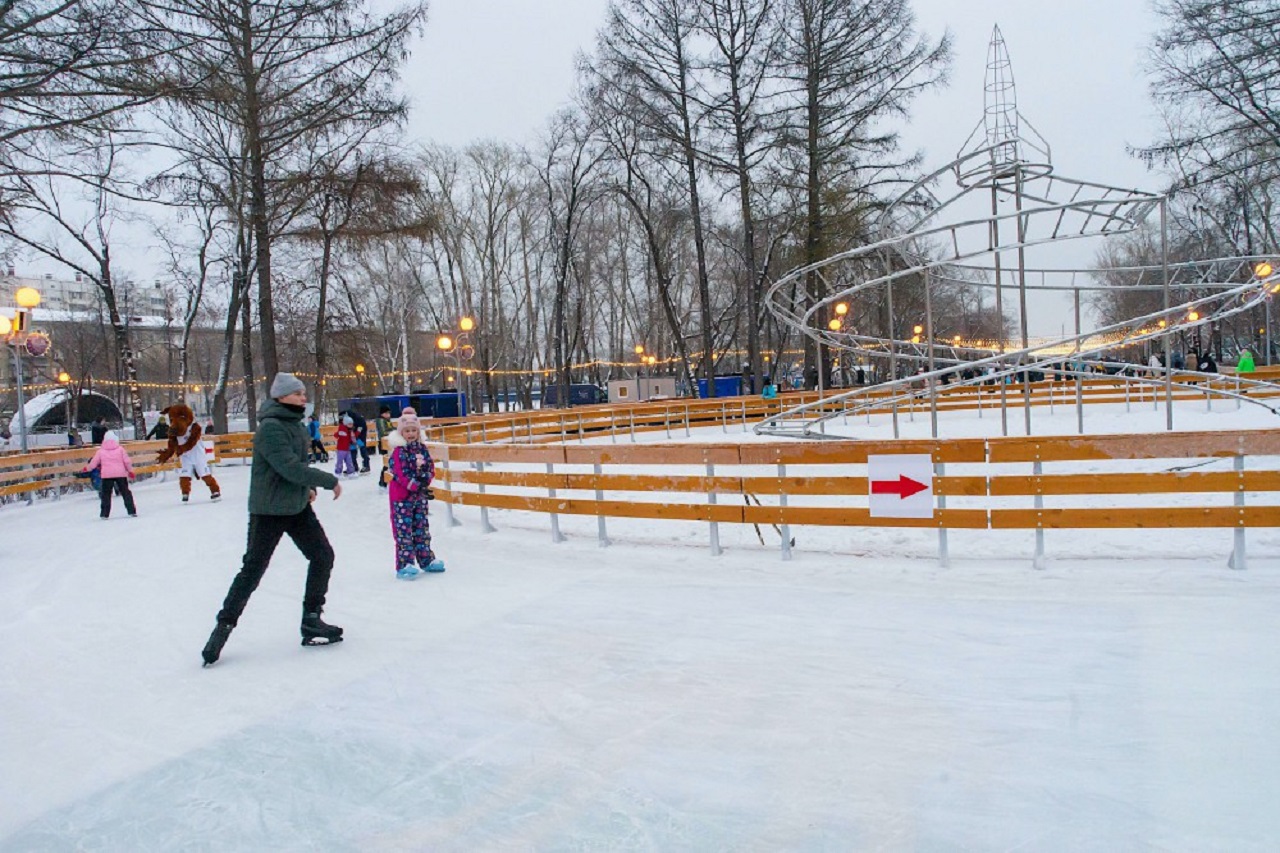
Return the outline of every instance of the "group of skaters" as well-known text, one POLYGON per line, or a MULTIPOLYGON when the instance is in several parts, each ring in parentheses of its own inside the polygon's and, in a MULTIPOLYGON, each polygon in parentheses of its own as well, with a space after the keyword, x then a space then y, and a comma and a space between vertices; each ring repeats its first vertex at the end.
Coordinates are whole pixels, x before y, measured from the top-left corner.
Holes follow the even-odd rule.
MULTIPOLYGON (((190 499, 192 480, 199 479, 208 487, 211 500, 216 501, 221 497, 220 487, 211 471, 202 438, 212 432, 212 424, 207 430, 196 423, 193 411, 184 404, 177 404, 164 410, 146 438, 157 438, 166 441, 166 446, 157 453, 156 462, 160 465, 175 457, 179 464, 181 501, 185 503, 190 499), (172 429, 164 417, 172 412, 172 429)), ((137 518, 137 506, 129 484, 137 480, 133 463, 115 431, 108 429, 103 418, 96 418, 91 427, 91 441, 98 447, 91 459, 75 476, 88 478, 100 497, 100 519, 109 520, 114 496, 120 495, 129 518, 137 518)), ((74 430, 69 435, 78 437, 74 430)))
MULTIPOLYGON (((232 582, 201 656, 206 667, 216 662, 265 571, 279 540, 287 534, 308 561, 300 629, 304 646, 330 644, 343 641, 343 628, 323 622, 322 616, 335 554, 312 507, 320 489, 331 491, 335 500, 343 493, 339 476, 354 474, 356 452, 368 449, 367 424, 356 412, 341 413, 337 435, 347 432, 347 440, 336 445, 337 465, 333 474, 312 465, 327 460, 316 455, 326 451, 315 418, 303 424, 307 406, 306 386, 292 374, 278 373, 269 388, 270 401, 262 408, 254 438, 248 502, 248 541, 241 567, 232 582)), ((414 409, 405 407, 393 424, 390 409, 383 409, 377 422, 378 439, 386 438, 382 484, 387 489, 395 554, 396 578, 411 581, 423 573, 442 573, 446 566, 433 552, 427 511, 435 465, 422 439, 420 422, 414 409)), ((370 470, 368 452, 360 453, 364 471, 370 470)))

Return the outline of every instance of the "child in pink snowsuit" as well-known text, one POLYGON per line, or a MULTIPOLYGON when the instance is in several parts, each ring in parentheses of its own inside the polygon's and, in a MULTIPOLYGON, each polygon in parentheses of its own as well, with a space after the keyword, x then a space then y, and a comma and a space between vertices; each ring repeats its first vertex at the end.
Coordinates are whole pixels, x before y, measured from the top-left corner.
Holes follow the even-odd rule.
POLYGON ((429 486, 434 476, 434 462, 421 440, 420 426, 415 410, 405 407, 399 419, 398 428, 387 436, 388 446, 392 448, 389 462, 390 479, 388 487, 393 535, 395 540, 397 577, 406 580, 416 579, 421 572, 444 572, 444 562, 436 558, 432 550, 428 516, 429 486))
POLYGON ((137 517, 137 512, 133 496, 129 487, 129 482, 134 480, 135 476, 131 460, 113 431, 108 431, 105 436, 101 445, 83 471, 87 472, 96 469, 100 469, 101 480, 100 497, 100 517, 105 520, 109 518, 111 508, 113 492, 118 492, 123 500, 129 517, 137 517))

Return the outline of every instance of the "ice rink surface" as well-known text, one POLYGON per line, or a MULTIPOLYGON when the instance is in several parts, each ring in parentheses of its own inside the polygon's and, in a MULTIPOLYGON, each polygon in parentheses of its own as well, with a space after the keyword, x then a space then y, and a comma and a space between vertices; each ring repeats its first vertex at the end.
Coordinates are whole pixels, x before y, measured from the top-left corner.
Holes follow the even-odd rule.
POLYGON ((408 583, 395 580, 385 498, 371 475, 349 483, 339 502, 323 495, 316 507, 338 555, 325 618, 345 628, 347 641, 332 648, 301 648, 297 631, 305 563, 286 540, 216 667, 201 669, 199 653, 244 548, 248 467, 219 468, 225 499, 211 505, 200 484, 185 507, 173 480, 136 486, 141 518, 99 521, 91 494, 0 509, 0 851, 348 850, 1183 850, 1274 851, 1280 828, 1280 643, 1280 531, 1251 531, 1248 571, 1227 570, 1230 531, 1055 532, 1046 570, 1030 568, 1031 532, 970 534, 953 540, 951 568, 938 568, 935 535, 925 530, 798 530, 794 560, 782 562, 774 540, 762 547, 751 529, 721 528, 726 553, 711 557, 702 524, 610 521, 611 548, 597 545, 594 518, 561 518, 569 541, 552 545, 545 517, 493 512, 497 533, 482 534, 475 509, 459 509, 462 526, 450 529, 433 506, 435 544, 449 571, 408 583))

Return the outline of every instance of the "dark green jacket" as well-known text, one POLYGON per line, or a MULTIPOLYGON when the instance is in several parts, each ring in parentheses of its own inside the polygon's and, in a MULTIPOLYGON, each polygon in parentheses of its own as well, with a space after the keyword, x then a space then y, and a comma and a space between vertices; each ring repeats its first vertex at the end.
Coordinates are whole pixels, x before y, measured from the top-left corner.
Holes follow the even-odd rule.
POLYGON ((254 437, 249 502, 249 514, 281 516, 298 514, 307 508, 312 490, 318 488, 333 489, 339 481, 334 475, 310 467, 307 462, 310 440, 302 423, 303 413, 293 411, 277 401, 271 400, 260 410, 258 427, 254 437))

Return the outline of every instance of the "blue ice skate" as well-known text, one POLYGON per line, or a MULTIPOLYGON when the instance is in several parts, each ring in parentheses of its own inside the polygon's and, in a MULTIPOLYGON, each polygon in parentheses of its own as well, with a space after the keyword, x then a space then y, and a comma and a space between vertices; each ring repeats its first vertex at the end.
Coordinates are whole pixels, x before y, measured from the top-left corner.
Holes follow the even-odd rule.
POLYGON ((409 565, 396 571, 396 578, 403 580, 415 580, 420 574, 419 569, 413 565, 409 565))
POLYGON ((437 573, 445 571, 445 565, 442 559, 436 558, 427 564, 423 570, 424 571, 430 573, 437 573))

